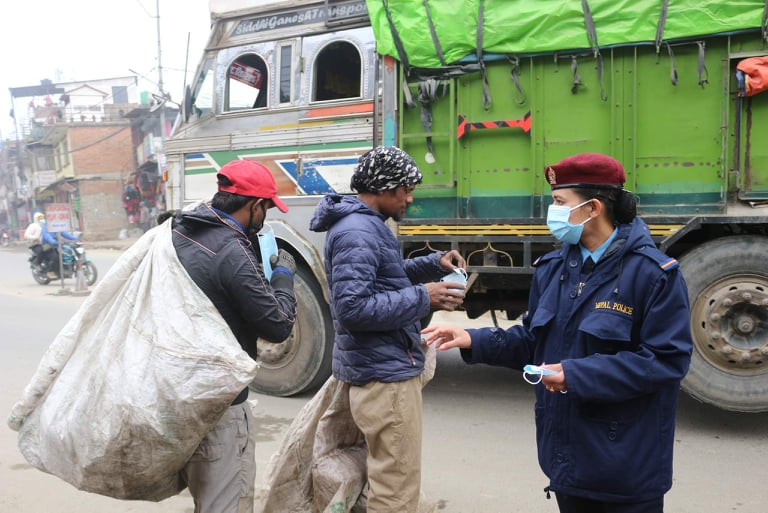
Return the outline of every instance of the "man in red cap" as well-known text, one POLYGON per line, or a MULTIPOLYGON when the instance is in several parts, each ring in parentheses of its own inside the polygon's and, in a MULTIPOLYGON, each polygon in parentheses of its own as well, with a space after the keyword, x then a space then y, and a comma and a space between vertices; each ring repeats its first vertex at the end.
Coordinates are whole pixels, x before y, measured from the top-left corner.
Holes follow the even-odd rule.
MULTIPOLYGON (((235 160, 223 166, 217 174, 218 190, 210 202, 182 212, 174 218, 173 243, 180 261, 193 280, 210 299, 224 318, 244 350, 255 360, 257 356, 256 344, 258 337, 279 344, 291 334, 296 315, 296 303, 293 287, 293 277, 296 267, 292 256, 283 249, 271 259, 272 275, 268 282, 258 261, 253 241, 262 227, 268 210, 274 206, 286 213, 288 209, 278 196, 274 178, 268 169, 260 163, 246 160, 235 160)), ((196 513, 240 513, 253 511, 255 472, 255 452, 254 427, 250 408, 246 402, 248 391, 247 387, 236 398, 218 423, 203 440, 182 471, 182 475, 194 499, 196 513)))
POLYGON ((626 178, 622 164, 607 155, 586 152, 565 159, 545 169, 553 201, 548 211, 547 226, 563 246, 537 259, 529 295, 529 308, 521 324, 505 330, 490 328, 467 330, 447 325, 429 327, 422 332, 441 349, 458 347, 465 362, 501 365, 524 371, 525 380, 536 386, 536 425, 540 466, 551 482, 546 491, 554 491, 561 513, 663 513, 663 496, 671 488, 675 419, 679 385, 688 368, 692 350, 687 290, 676 260, 657 250, 646 224, 636 216, 636 197, 622 188, 626 178))

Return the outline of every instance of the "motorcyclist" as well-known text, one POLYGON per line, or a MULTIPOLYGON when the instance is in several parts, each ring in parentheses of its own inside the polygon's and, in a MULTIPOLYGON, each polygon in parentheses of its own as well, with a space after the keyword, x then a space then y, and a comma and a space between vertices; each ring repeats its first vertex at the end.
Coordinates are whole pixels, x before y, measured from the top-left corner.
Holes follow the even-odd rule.
POLYGON ((40 214, 41 235, 42 251, 39 256, 41 264, 45 269, 59 274, 59 257, 57 248, 60 234, 65 239, 73 241, 80 241, 77 235, 64 231, 50 233, 47 229, 44 215, 40 214))
POLYGON ((41 243, 42 227, 42 220, 44 219, 44 215, 40 212, 36 212, 33 217, 33 221, 25 228, 23 238, 30 243, 30 248, 34 254, 38 262, 42 263, 42 255, 43 251, 41 243))

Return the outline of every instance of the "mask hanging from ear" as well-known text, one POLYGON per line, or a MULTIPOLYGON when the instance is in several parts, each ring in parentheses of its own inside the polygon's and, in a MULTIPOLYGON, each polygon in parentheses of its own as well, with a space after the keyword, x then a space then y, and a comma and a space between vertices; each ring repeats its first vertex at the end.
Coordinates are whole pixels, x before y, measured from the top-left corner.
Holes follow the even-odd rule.
POLYGON ((572 207, 560 205, 552 205, 548 206, 547 223, 548 227, 553 236, 562 242, 570 244, 577 244, 583 231, 583 227, 592 217, 589 217, 581 223, 577 224, 573 224, 569 222, 570 215, 572 211, 592 201, 591 199, 572 207))
POLYGON ((253 225, 254 219, 254 207, 259 208, 263 208, 259 202, 255 202, 251 208, 249 212, 249 219, 248 223, 246 227, 246 235, 251 242, 258 245, 258 235, 259 231, 263 228, 264 222, 266 216, 266 212, 264 212, 264 216, 262 216, 261 222, 257 225, 253 225))

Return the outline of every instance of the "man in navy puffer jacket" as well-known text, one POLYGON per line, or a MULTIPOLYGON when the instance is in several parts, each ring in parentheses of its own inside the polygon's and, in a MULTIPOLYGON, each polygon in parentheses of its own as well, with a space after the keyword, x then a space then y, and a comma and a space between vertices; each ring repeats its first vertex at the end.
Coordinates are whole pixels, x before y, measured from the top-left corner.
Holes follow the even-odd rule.
POLYGON ((424 364, 419 321, 433 309, 453 310, 461 303, 464 295, 462 285, 433 281, 466 263, 456 250, 404 260, 395 236, 385 222, 389 218, 400 221, 413 198, 411 193, 422 177, 413 159, 401 149, 391 146, 375 148, 360 157, 350 184, 358 197, 330 195, 321 199, 309 227, 316 232, 328 231, 325 247, 325 263, 336 335, 333 353, 333 375, 347 387, 351 412, 356 424, 365 437, 368 449, 368 512, 406 513, 417 511, 420 495, 422 418, 421 411, 421 376, 424 364))

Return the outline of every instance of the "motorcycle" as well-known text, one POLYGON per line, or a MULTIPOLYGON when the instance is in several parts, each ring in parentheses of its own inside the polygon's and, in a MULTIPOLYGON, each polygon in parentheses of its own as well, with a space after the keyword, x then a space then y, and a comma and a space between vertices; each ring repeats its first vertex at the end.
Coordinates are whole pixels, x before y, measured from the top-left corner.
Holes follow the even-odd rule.
MULTIPOLYGON (((79 267, 88 286, 92 286, 96 281, 98 275, 96 267, 91 260, 86 257, 85 250, 80 243, 63 243, 61 247, 61 268, 65 279, 75 277, 79 267)), ((55 279, 59 279, 63 276, 56 271, 57 265, 45 258, 46 249, 40 243, 29 247, 30 255, 29 262, 33 277, 38 284, 46 285, 55 279)))
POLYGON ((3 246, 8 246, 10 243, 10 234, 8 230, 3 229, 1 234, 0 235, 0 244, 3 246))

